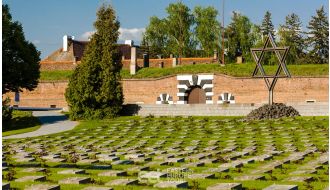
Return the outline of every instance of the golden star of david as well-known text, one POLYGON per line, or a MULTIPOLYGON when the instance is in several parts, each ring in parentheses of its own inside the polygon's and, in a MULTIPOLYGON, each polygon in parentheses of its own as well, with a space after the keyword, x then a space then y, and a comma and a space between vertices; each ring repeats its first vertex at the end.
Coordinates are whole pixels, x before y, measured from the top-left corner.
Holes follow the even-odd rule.
POLYGON ((269 103, 270 104, 272 104, 273 98, 272 96, 274 88, 279 77, 280 78, 290 78, 291 76, 290 72, 289 71, 286 66, 285 60, 287 55, 290 48, 291 47, 277 47, 273 38, 271 34, 269 33, 267 37, 264 45, 263 48, 251 48, 251 52, 254 59, 256 63, 256 66, 252 75, 253 78, 262 78, 264 79, 270 94, 269 103), (278 67, 276 71, 275 75, 266 75, 265 71, 262 65, 262 60, 264 56, 265 52, 269 52, 267 51, 274 52, 278 60, 278 67), (261 76, 257 76, 259 70, 261 74, 261 76), (258 58, 257 52, 260 52, 260 56, 258 58), (282 70, 284 73, 284 75, 280 75, 282 70), (269 43, 272 47, 268 47, 269 43), (274 79, 271 81, 270 83, 270 79, 274 79), (283 52, 282 54, 281 56, 281 52, 283 52))

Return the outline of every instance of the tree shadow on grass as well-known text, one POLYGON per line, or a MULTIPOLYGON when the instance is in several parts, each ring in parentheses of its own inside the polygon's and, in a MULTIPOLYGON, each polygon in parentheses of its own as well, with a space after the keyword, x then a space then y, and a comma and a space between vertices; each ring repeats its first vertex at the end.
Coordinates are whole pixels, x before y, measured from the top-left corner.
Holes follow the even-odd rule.
POLYGON ((43 125, 48 124, 52 124, 63 121, 68 120, 67 116, 63 115, 58 115, 54 116, 38 116, 38 118, 43 125))
POLYGON ((21 117, 15 117, 10 120, 11 121, 5 122, 3 124, 2 132, 5 132, 15 130, 23 129, 33 127, 40 125, 41 125, 40 120, 39 122, 38 118, 31 116, 25 116, 21 117))
POLYGON ((123 107, 120 113, 120 116, 131 116, 138 115, 139 112, 141 108, 141 106, 137 104, 125 104, 127 105, 123 105, 123 107))

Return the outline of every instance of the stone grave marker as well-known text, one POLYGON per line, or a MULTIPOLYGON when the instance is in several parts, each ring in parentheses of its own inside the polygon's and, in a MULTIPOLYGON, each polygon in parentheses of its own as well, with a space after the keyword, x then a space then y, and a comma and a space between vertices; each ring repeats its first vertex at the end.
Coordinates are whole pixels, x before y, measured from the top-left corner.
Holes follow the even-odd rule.
POLYGON ((105 185, 110 186, 123 186, 132 185, 136 185, 138 184, 138 180, 132 179, 116 179, 114 180, 113 180, 105 184, 105 185))
POLYGON ((188 175, 188 178, 191 179, 204 179, 215 178, 215 174, 213 173, 195 173, 188 175))
POLYGON ((169 159, 165 160, 166 162, 171 163, 178 163, 183 162, 186 160, 183 158, 167 158, 169 159))
POLYGON ((242 190, 242 184, 238 183, 218 183, 207 187, 206 190, 242 190))
POLYGON ((313 177, 307 176, 292 176, 283 180, 284 181, 288 181, 299 182, 303 182, 312 181, 313 179, 313 177))
POLYGON ((3 183, 5 182, 2 182, 2 190, 10 190, 10 183, 6 183, 7 182, 3 183))
POLYGON ((213 172, 218 173, 229 172, 229 168, 224 168, 226 167, 222 168, 210 168, 206 170, 202 171, 203 172, 208 173, 212 173, 213 172))
POLYGON ((234 180, 240 181, 255 180, 265 180, 265 176, 263 175, 244 175, 240 176, 234 177, 234 180))
POLYGON ((79 161, 78 160, 77 164, 92 164, 97 163, 100 161, 93 159, 84 159, 79 161))
POLYGON ((134 162, 130 160, 118 160, 111 163, 113 165, 127 165, 135 163, 134 162))
POLYGON ((296 185, 280 185, 274 184, 272 185, 267 187, 262 190, 298 190, 298 186, 296 185))
POLYGON ((190 162, 192 163, 183 164, 182 167, 189 167, 187 168, 194 167, 201 167, 205 165, 205 163, 203 162, 190 162))
POLYGON ((29 186, 23 189, 27 190, 60 190, 60 186, 58 185, 42 184, 34 184, 29 186))
POLYGON ((156 183, 154 186, 154 187, 159 188, 188 188, 188 182, 184 181, 161 181, 163 182, 156 183))
POLYGON ((314 169, 310 169, 312 170, 297 170, 290 173, 290 175, 302 175, 311 174, 315 174, 318 172, 314 169))
POLYGON ((106 171, 98 174, 98 176, 126 176, 127 174, 127 172, 125 171, 116 170, 112 170, 110 171, 106 171))
POLYGON ((91 182, 91 178, 87 177, 72 177, 64 179, 58 181, 59 184, 86 184, 91 182))
POLYGON ((24 169, 20 172, 32 173, 41 172, 43 172, 47 169, 43 168, 28 168, 24 169))
POLYGON ((44 181, 46 180, 46 176, 25 176, 20 178, 19 178, 14 181, 19 182, 34 181, 44 181))
POLYGON ((90 187, 86 187, 81 190, 113 190, 113 188, 109 187, 103 187, 89 186, 90 187))
POLYGON ((127 171, 132 172, 149 171, 147 170, 151 169, 147 166, 136 166, 128 168, 127 167, 127 171))
POLYGON ((79 169, 70 169, 66 170, 56 172, 59 174, 85 174, 86 173, 85 170, 79 169))

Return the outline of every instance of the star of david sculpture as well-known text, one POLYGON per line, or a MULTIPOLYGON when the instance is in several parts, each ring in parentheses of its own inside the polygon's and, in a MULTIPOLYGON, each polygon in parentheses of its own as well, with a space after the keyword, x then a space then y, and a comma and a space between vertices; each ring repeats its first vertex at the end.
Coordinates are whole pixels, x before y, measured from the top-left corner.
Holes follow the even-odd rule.
POLYGON ((268 100, 269 105, 273 105, 273 92, 278 79, 281 78, 291 78, 291 74, 287 68, 285 59, 287 55, 290 48, 291 47, 277 47, 274 40, 272 35, 269 33, 262 48, 252 48, 250 49, 253 57, 256 63, 256 66, 252 75, 253 78, 263 78, 265 82, 268 89, 269 95, 269 102, 268 100), (276 57, 278 61, 278 67, 275 74, 273 75, 267 75, 264 69, 262 64, 262 60, 264 57, 265 52, 275 52, 276 57), (261 74, 261 76, 258 75, 258 70, 261 74), (259 57, 257 53, 257 51, 259 53, 259 57), (281 74, 281 71, 283 71, 283 74, 281 74), (271 47, 267 46, 271 45, 271 47))

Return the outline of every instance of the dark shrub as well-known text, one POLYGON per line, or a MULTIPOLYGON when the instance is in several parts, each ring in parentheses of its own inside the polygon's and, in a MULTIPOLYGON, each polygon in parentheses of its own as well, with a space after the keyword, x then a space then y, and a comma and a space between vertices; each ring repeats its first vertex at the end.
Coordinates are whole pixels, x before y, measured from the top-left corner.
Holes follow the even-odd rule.
POLYGON ((10 104, 10 99, 7 97, 6 99, 2 101, 2 122, 4 123, 9 122, 12 117, 12 107, 11 109, 9 102, 10 104))

